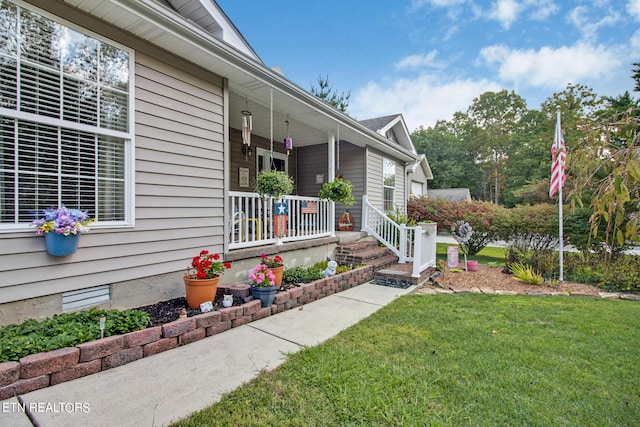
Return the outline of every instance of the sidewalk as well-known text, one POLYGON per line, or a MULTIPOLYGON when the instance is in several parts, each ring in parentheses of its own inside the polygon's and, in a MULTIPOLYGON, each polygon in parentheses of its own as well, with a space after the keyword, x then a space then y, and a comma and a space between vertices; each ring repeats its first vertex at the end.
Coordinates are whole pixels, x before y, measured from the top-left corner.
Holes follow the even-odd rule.
MULTIPOLYGON (((206 407, 219 400, 221 396, 257 376, 264 369, 271 370, 286 361, 287 354, 294 353, 304 347, 317 345, 367 317, 399 296, 412 292, 415 288, 399 289, 366 283, 300 307, 247 324, 187 345, 99 373, 25 394, 21 398, 37 426, 163 426, 206 407)), ((18 408, 18 399, 3 401, 3 409, 0 413, 0 426, 32 426, 26 414, 18 408)))

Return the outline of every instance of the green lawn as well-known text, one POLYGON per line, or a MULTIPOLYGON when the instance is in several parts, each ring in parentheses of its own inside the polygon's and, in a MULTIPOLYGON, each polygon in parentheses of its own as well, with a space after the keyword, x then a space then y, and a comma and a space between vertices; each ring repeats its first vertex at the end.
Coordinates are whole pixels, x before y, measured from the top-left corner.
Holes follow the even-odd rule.
MULTIPOLYGON (((499 264, 506 263, 506 249, 501 247, 487 246, 477 254, 472 256, 467 256, 467 260, 476 260, 482 264, 486 264, 490 262, 495 262, 499 264)), ((453 244, 437 243, 436 254, 436 258, 439 260, 447 260, 447 248, 450 246, 457 246, 453 244)), ((463 254, 459 248, 459 258, 462 263, 463 260, 463 254)))
POLYGON ((562 297, 496 296, 470 294, 448 295, 418 295, 404 296, 324 344, 291 355, 288 361, 272 372, 262 373, 258 378, 224 397, 221 402, 175 424, 181 426, 287 425, 292 426, 384 426, 395 425, 418 426, 623 426, 640 425, 640 330, 637 326, 640 304, 628 301, 562 297))

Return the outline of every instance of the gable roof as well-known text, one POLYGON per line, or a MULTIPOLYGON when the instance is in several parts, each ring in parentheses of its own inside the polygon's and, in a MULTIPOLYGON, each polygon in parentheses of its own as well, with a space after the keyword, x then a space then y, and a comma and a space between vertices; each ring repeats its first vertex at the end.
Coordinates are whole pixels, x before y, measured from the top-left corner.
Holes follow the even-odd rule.
POLYGON ((414 154, 417 154, 402 114, 395 114, 386 116, 363 120, 360 121, 361 124, 371 130, 385 137, 403 147, 409 150, 414 154))
POLYGON ((260 58, 237 28, 215 1, 211 0, 156 0, 161 3, 165 4, 185 18, 219 39, 229 44, 235 48, 261 62, 260 58))

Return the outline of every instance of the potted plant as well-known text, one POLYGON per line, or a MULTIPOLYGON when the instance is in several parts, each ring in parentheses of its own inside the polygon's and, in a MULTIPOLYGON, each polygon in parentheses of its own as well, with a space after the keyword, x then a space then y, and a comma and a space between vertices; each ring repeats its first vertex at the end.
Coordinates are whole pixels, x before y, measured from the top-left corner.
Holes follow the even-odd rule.
POLYGON ((185 285, 187 303, 190 308, 199 308, 202 303, 209 301, 214 301, 219 280, 225 269, 231 268, 231 264, 227 262, 221 262, 219 254, 211 254, 206 250, 202 250, 199 255, 193 258, 191 264, 183 278, 185 285))
POLYGON ((339 202, 346 206, 351 206, 355 203, 355 199, 352 193, 353 191, 353 185, 351 182, 347 181, 340 177, 338 177, 332 181, 324 183, 319 192, 319 198, 323 199, 327 199, 335 202, 339 202))
POLYGON ((277 200, 281 199, 284 196, 292 193, 293 189, 293 178, 289 176, 286 172, 274 170, 269 170, 260 172, 256 181, 256 191, 262 199, 263 198, 272 197, 277 200))
POLYGON ((264 264, 259 264, 249 275, 251 292, 253 297, 261 301, 261 307, 267 307, 271 306, 276 294, 278 287, 275 283, 275 277, 272 271, 264 264))
POLYGON ((83 211, 76 209, 70 209, 62 205, 57 208, 49 208, 42 211, 43 217, 32 222, 32 226, 36 226, 36 234, 44 234, 45 240, 45 248, 50 255, 59 256, 66 256, 75 253, 77 250, 80 234, 89 230, 89 225, 95 220, 90 218, 87 211, 83 211))
POLYGON ((261 264, 267 266, 271 270, 275 277, 275 283, 279 288, 282 283, 282 277, 284 270, 284 262, 282 258, 278 254, 272 258, 268 257, 264 252, 261 256, 261 264))

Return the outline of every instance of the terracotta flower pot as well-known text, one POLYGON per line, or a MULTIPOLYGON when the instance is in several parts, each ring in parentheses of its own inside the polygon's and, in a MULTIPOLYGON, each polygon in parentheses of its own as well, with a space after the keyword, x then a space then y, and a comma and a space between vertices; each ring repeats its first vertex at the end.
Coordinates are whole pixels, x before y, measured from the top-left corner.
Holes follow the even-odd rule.
POLYGON ((283 273, 284 271, 284 266, 279 266, 281 267, 274 267, 270 268, 275 277, 274 283, 280 288, 282 284, 283 273))
POLYGON ((213 302, 216 295, 218 283, 220 278, 216 277, 211 279, 196 279, 194 275, 185 275, 183 278, 185 284, 187 304, 191 308, 200 308, 200 304, 209 301, 213 302))

